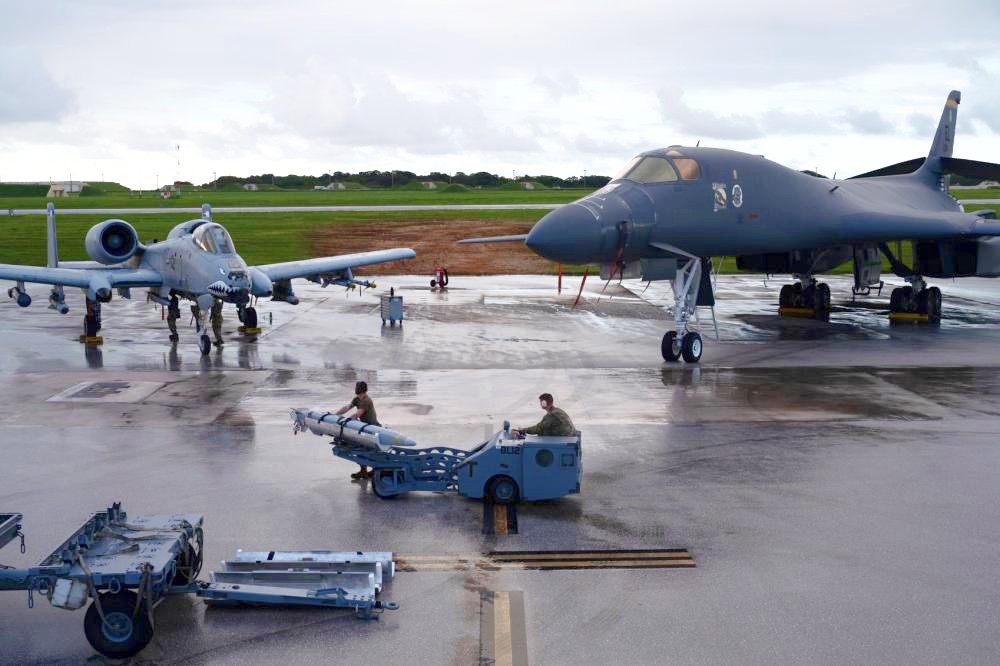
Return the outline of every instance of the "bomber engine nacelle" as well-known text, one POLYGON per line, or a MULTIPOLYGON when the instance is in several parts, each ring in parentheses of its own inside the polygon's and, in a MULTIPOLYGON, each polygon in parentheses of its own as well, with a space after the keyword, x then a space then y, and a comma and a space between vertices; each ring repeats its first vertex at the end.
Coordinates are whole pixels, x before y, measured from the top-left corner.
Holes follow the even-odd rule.
POLYGON ((126 221, 118 219, 110 219, 93 226, 87 233, 85 240, 85 248, 89 256, 94 260, 103 264, 117 264, 128 260, 142 249, 137 231, 126 221))

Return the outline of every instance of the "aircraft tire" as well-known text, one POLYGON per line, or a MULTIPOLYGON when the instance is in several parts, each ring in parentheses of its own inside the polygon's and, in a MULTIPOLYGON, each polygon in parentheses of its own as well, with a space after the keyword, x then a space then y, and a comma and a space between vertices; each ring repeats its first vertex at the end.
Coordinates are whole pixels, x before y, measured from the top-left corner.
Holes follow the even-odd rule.
POLYGON ((940 289, 936 287, 931 287, 926 290, 926 296, 928 315, 932 320, 938 320, 941 318, 942 308, 942 297, 940 289))
POLYGON ((894 313, 902 311, 901 303, 902 301, 901 295, 902 296, 901 288, 895 288, 891 291, 890 298, 890 312, 894 313))
POLYGON ((683 359, 688 363, 698 363, 701 357, 703 350, 703 343, 700 334, 696 332, 688 332, 683 337, 681 346, 683 359))
POLYGON ((831 292, 828 284, 824 283, 819 283, 816 287, 815 295, 816 311, 819 312, 828 312, 831 308, 831 292))
POLYGON ((794 296, 794 287, 790 284, 786 284, 781 287, 779 295, 779 307, 791 307, 794 296))
POLYGON ((252 307, 247 307, 244 312, 242 321, 244 325, 249 328, 256 328, 258 324, 258 319, 256 310, 252 307))
POLYGON ((680 347, 676 343, 677 333, 674 331, 668 331, 663 337, 661 343, 661 351, 664 361, 669 362, 676 362, 679 360, 681 353, 680 347))
POLYGON ((202 355, 207 355, 210 353, 212 344, 210 339, 208 335, 202 334, 199 339, 199 348, 202 355))

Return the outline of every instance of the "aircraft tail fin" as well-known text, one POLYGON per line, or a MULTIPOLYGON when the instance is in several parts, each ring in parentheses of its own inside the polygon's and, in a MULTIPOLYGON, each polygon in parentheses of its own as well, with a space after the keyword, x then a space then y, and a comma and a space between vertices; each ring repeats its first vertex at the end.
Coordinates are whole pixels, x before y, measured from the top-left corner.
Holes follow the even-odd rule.
POLYGON ((946 172, 945 161, 952 158, 958 105, 961 101, 961 91, 953 90, 949 94, 944 108, 927 158, 922 166, 917 171, 917 175, 922 177, 938 186, 942 186, 941 179, 946 172))
POLYGON ((59 266, 55 213, 55 207, 53 203, 49 202, 47 206, 46 214, 47 220, 46 219, 47 226, 46 230, 47 234, 47 267, 51 268, 55 268, 59 266))

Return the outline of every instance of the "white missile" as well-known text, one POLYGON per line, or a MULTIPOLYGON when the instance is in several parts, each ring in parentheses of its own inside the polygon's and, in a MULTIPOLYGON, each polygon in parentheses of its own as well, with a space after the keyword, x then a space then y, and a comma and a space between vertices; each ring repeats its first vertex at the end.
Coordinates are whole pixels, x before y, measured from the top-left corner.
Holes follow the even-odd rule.
POLYGON ((393 447, 412 447, 417 445, 415 441, 387 428, 372 425, 327 411, 319 409, 293 408, 290 411, 294 422, 293 431, 297 432, 307 430, 317 435, 334 437, 349 443, 383 451, 393 447))

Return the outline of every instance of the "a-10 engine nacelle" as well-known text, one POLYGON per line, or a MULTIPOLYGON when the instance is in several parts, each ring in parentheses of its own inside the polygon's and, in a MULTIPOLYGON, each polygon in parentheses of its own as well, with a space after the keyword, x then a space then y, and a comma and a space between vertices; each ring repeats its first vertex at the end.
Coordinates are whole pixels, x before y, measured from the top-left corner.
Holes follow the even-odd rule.
POLYGON ((89 256, 94 260, 103 264, 117 264, 128 260, 141 249, 138 233, 128 222, 118 219, 110 219, 93 226, 88 232, 85 239, 85 248, 89 256))

